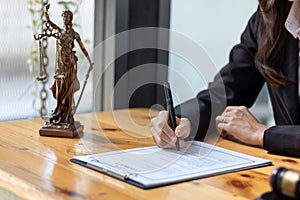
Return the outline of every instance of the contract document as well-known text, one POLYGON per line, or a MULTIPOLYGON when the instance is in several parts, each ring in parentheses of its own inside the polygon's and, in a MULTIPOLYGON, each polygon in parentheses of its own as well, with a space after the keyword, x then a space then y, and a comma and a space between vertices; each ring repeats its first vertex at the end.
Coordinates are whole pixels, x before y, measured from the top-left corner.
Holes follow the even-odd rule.
POLYGON ((193 141, 179 151, 172 149, 162 149, 156 146, 147 147, 124 150, 90 155, 78 156, 71 159, 71 161, 78 164, 108 175, 116 178, 144 189, 152 188, 179 182, 227 173, 237 171, 264 166, 272 164, 271 161, 229 150, 198 141, 193 141))

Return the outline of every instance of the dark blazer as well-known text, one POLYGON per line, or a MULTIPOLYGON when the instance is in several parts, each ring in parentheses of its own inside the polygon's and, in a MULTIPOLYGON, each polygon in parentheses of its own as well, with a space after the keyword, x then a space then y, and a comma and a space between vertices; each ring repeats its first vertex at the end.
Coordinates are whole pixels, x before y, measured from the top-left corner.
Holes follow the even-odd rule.
MULTIPOLYGON (((229 63, 221 69, 219 74, 215 76, 214 81, 208 85, 208 89, 201 92, 195 98, 181 104, 174 109, 178 116, 185 117, 191 120, 192 128, 190 139, 202 139, 207 133, 216 132, 215 125, 215 117, 223 112, 226 106, 242 106, 251 107, 255 101, 264 83, 266 82, 262 76, 255 67, 254 58, 257 51, 257 44, 259 20, 259 12, 257 11, 250 19, 245 30, 241 36, 241 42, 232 48, 230 54, 229 63), (227 95, 222 95, 224 89, 227 95)), ((280 72, 290 79, 297 83, 289 87, 276 88, 267 84, 273 109, 276 125, 266 130, 264 136, 264 144, 263 148, 271 152, 290 154, 300 156, 300 120, 298 90, 298 56, 299 52, 298 41, 290 33, 285 44, 283 54, 278 57, 278 65, 283 66, 280 72)))

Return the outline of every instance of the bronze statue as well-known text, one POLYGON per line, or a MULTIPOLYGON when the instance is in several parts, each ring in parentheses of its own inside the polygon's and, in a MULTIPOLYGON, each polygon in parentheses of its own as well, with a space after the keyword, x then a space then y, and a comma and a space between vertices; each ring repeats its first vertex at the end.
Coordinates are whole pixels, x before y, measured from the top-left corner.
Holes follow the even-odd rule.
MULTIPOLYGON (((82 95, 80 95, 77 105, 74 102, 74 93, 80 89, 80 85, 77 76, 77 63, 78 59, 74 50, 74 41, 76 40, 85 57, 86 57, 90 65, 82 92, 83 92, 89 73, 92 69, 93 64, 88 53, 83 44, 79 35, 72 27, 73 13, 68 10, 62 12, 62 17, 65 28, 61 28, 50 20, 48 10, 51 4, 49 4, 44 8, 45 25, 46 27, 42 34, 34 35, 35 40, 39 40, 41 45, 41 39, 45 37, 54 37, 57 43, 56 62, 56 66, 54 78, 54 82, 51 88, 52 93, 57 102, 56 108, 54 109, 49 118, 44 117, 45 124, 40 130, 40 135, 68 137, 73 137, 82 131, 82 125, 78 122, 74 120, 74 116, 82 95)), ((47 74, 42 61, 40 59, 41 67, 41 73, 37 80, 43 81, 47 79, 47 74)), ((40 47, 40 54, 43 54, 43 52, 40 47)))

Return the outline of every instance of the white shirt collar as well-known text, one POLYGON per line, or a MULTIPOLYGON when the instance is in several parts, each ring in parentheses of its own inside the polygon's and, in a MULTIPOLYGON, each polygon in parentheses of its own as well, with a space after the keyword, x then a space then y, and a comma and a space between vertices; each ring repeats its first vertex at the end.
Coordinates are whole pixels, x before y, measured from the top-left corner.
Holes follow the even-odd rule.
POLYGON ((300 38, 300 0, 296 0, 294 1, 285 24, 286 29, 296 38, 300 38))

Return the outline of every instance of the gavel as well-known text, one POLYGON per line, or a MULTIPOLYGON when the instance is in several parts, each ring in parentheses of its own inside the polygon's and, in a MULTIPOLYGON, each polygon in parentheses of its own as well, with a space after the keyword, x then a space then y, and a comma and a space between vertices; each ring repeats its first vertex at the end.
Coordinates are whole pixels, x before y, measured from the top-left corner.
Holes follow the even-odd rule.
POLYGON ((273 191, 284 196, 289 197, 295 199, 300 199, 300 171, 293 170, 282 167, 280 167, 272 171, 272 173, 270 177, 270 183, 273 189, 273 191))

